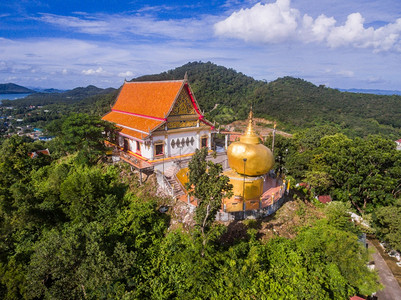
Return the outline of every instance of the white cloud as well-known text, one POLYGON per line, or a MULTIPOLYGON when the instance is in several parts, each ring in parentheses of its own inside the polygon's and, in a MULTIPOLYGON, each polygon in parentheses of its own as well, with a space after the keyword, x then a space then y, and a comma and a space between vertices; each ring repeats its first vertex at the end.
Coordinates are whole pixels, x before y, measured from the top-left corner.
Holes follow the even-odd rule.
POLYGON ((317 42, 323 43, 332 48, 348 46, 359 48, 372 48, 375 52, 392 50, 401 51, 401 17, 394 22, 378 28, 369 27, 365 27, 365 21, 361 14, 357 12, 348 15, 346 22, 342 25, 336 26, 337 22, 334 17, 328 17, 322 14, 315 19, 305 13, 303 17, 298 9, 291 8, 290 0, 278 0, 274 3, 265 4, 259 3, 248 9, 243 9, 233 13, 224 20, 215 24, 215 33, 219 36, 242 39, 241 40, 264 43, 279 43, 285 41, 299 41, 304 43, 317 42))
POLYGON ((134 75, 134 73, 130 71, 125 71, 127 72, 122 72, 117 75, 120 77, 125 77, 123 78, 133 77, 134 75))
POLYGON ((350 78, 355 76, 353 75, 355 75, 353 71, 347 70, 342 70, 338 72, 337 73, 337 74, 343 76, 343 77, 347 77, 350 78))
POLYGON ((95 75, 104 74, 105 72, 102 67, 100 67, 95 70, 96 69, 90 69, 84 70, 83 69, 82 74, 87 75, 95 75))
POLYGON ((299 14, 298 10, 290 8, 290 0, 277 0, 277 2, 270 4, 264 4, 258 3, 251 8, 247 9, 242 9, 239 11, 234 13, 223 21, 219 22, 215 25, 215 31, 217 35, 223 35, 231 37, 243 39, 247 41, 251 41, 271 43, 276 43, 288 39, 294 35, 298 26, 297 21, 299 14))
POLYGON ((212 25, 217 17, 205 16, 202 18, 190 18, 178 19, 160 20, 152 16, 148 15, 143 16, 135 14, 77 14, 77 16, 66 16, 42 13, 40 17, 32 18, 38 21, 53 25, 68 30, 74 30, 78 32, 92 35, 118 37, 123 37, 124 39, 131 38, 136 35, 147 37, 154 36, 181 39, 185 39, 198 40, 210 36, 213 31, 212 25))

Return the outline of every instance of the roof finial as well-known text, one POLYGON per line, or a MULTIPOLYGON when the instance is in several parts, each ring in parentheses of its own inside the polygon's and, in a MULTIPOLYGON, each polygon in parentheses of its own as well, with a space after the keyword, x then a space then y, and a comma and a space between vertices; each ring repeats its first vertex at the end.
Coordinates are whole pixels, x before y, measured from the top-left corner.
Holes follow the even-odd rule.
POLYGON ((187 82, 188 80, 188 75, 186 70, 184 77, 184 81, 187 82))
POLYGON ((248 118, 248 125, 245 135, 251 136, 255 135, 253 128, 253 116, 252 105, 251 107, 248 118))

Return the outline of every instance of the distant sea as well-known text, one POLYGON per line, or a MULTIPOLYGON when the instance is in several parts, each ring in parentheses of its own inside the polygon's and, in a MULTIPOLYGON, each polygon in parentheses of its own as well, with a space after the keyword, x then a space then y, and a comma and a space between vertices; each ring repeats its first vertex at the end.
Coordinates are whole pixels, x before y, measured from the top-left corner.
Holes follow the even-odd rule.
POLYGON ((0 103, 1 105, 1 100, 13 100, 17 99, 24 98, 29 95, 31 94, 29 93, 25 94, 0 94, 0 103))

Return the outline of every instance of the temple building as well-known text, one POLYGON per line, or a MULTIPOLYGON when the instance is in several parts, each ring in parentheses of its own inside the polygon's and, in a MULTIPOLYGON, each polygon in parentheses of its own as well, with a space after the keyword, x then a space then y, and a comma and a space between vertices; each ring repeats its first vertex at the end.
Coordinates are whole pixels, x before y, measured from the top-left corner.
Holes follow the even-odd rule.
MULTIPOLYGON (((134 82, 125 82, 110 112, 101 119, 117 124, 118 131, 116 135, 110 134, 108 143, 118 151, 118 157, 134 166, 140 173, 139 179, 142 180, 142 172, 156 173, 156 178, 159 188, 169 195, 190 205, 197 206, 198 201, 189 195, 185 189, 185 185, 188 180, 188 169, 187 164, 196 150, 205 147, 212 151, 212 133, 214 133, 214 126, 204 118, 186 77, 182 80, 134 82)), ((251 110, 245 133, 239 136, 239 140, 232 143, 228 147, 226 156, 224 151, 212 159, 223 165, 224 175, 228 176, 233 187, 233 196, 223 200, 218 219, 223 220, 242 219, 252 215, 257 217, 271 214, 279 208, 283 202, 283 196, 288 189, 285 181, 270 172, 274 162, 273 154, 267 147, 260 143, 260 138, 255 132, 253 126, 253 114, 251 110)))
POLYGON ((206 147, 211 150, 213 125, 205 119, 202 113, 185 76, 184 80, 158 81, 134 82, 124 82, 124 83, 114 105, 109 113, 105 115, 102 119, 116 124, 119 129, 118 136, 111 143, 126 155, 120 156, 140 170, 148 168, 160 169, 170 162, 183 158, 190 158, 197 148, 206 147))

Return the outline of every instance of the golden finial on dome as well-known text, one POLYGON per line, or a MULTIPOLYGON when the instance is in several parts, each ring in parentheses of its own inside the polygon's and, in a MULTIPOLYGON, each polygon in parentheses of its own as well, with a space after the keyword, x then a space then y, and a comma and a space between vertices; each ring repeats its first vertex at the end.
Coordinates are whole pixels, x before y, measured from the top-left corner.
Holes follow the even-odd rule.
POLYGON ((256 135, 255 134, 255 133, 253 129, 253 114, 252 107, 251 105, 251 109, 249 113, 248 120, 248 125, 247 129, 245 133, 245 135, 250 136, 256 135))
POLYGON ((255 132, 253 126, 253 116, 252 105, 251 108, 248 118, 248 124, 247 128, 245 132, 240 138, 241 142, 247 143, 250 144, 258 144, 259 142, 259 138, 255 132))
POLYGON ((240 141, 232 143, 228 148, 227 152, 228 160, 230 167, 240 174, 243 174, 249 176, 256 176, 265 174, 270 170, 274 163, 274 159, 270 150, 260 142, 259 136, 255 132, 253 126, 253 112, 251 107, 248 119, 248 126, 246 131, 240 137, 240 141))

